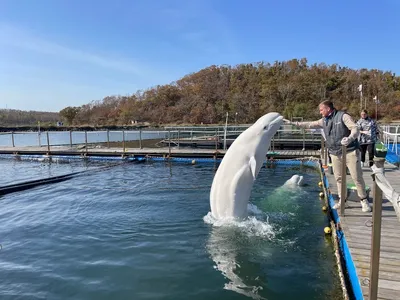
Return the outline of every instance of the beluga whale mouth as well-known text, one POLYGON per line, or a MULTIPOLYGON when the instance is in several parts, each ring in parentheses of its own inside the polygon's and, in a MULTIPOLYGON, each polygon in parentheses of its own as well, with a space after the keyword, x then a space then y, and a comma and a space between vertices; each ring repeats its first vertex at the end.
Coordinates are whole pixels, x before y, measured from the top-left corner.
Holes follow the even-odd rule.
POLYGON ((269 125, 271 126, 272 125, 278 124, 279 122, 279 127, 283 122, 283 116, 280 115, 276 117, 274 121, 273 119, 272 123, 271 121, 269 125))
POLYGON ((252 125, 238 136, 227 151, 218 168, 213 180, 210 193, 210 198, 211 214, 213 218, 218 219, 230 218, 239 219, 245 219, 248 215, 248 211, 247 207, 253 185, 266 157, 272 138, 283 123, 283 116, 276 112, 271 112, 262 116, 252 125))

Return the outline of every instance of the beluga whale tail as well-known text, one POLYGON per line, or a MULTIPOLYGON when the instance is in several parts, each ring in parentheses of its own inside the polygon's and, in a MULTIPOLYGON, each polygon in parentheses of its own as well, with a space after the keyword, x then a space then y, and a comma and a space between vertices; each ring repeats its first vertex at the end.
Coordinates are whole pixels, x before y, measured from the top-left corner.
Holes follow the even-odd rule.
POLYGON ((253 185, 266 157, 272 138, 283 123, 283 117, 278 113, 272 112, 266 114, 258 119, 255 123, 239 135, 228 149, 217 170, 212 183, 210 194, 211 215, 216 219, 234 218, 242 219, 248 217, 248 211, 247 207, 253 185))

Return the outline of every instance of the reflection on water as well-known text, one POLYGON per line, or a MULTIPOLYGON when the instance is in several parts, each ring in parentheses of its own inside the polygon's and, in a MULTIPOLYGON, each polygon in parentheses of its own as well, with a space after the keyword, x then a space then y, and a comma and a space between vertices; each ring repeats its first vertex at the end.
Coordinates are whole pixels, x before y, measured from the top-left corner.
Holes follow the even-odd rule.
POLYGON ((262 290, 267 288, 267 283, 264 279, 265 275, 262 271, 261 262, 272 257, 268 250, 268 243, 275 235, 271 226, 266 222, 259 221, 254 217, 250 217, 245 221, 214 221, 210 213, 204 218, 205 221, 213 224, 207 244, 207 250, 215 264, 215 268, 228 280, 224 285, 224 289, 238 293, 254 299, 266 299, 259 294, 262 290), (249 257, 253 258, 250 261, 249 257))

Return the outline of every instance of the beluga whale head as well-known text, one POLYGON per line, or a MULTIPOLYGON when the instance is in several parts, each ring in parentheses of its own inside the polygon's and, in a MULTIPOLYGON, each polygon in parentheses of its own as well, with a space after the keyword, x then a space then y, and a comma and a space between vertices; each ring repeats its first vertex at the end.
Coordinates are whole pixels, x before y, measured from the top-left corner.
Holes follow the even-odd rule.
POLYGON ((272 138, 283 123, 283 117, 278 113, 272 112, 266 114, 259 118, 256 122, 237 137, 227 151, 218 168, 213 180, 210 193, 210 203, 212 216, 217 219, 230 218, 237 218, 242 219, 247 217, 248 213, 247 207, 253 185, 266 157, 272 138))
POLYGON ((304 184, 304 180, 303 176, 299 175, 293 175, 290 179, 286 181, 284 185, 287 186, 302 186, 304 184))

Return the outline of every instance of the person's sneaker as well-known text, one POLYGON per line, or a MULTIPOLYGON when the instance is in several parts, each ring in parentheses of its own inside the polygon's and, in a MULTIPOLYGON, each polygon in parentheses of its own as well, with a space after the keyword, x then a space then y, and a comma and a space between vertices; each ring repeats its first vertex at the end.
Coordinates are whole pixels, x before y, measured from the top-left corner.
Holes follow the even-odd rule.
POLYGON ((368 200, 369 199, 364 199, 360 201, 361 203, 362 208, 362 212, 371 212, 371 208, 369 203, 368 200))

